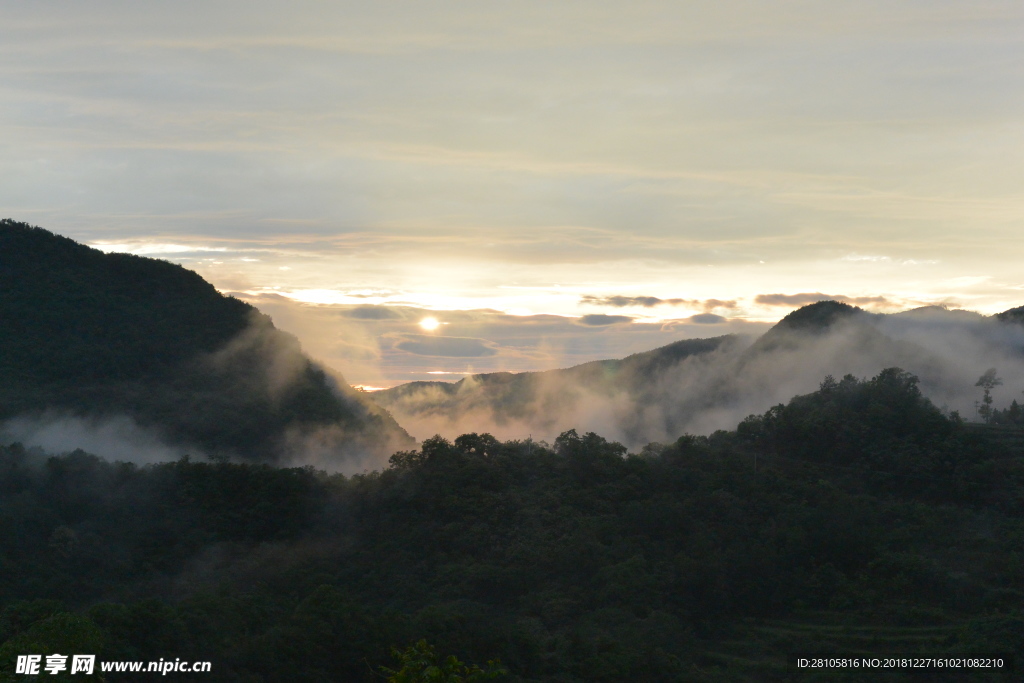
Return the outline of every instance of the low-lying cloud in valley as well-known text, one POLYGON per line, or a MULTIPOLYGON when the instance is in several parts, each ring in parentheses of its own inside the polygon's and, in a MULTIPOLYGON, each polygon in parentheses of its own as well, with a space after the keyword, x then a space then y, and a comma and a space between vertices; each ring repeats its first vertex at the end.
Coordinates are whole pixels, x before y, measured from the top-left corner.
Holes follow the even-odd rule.
POLYGON ((735 302, 712 299, 692 308, 703 312, 665 320, 613 313, 584 313, 577 317, 543 314, 514 314, 492 309, 432 309, 409 305, 331 304, 304 303, 275 293, 234 293, 271 316, 277 326, 296 335, 309 355, 339 372, 355 386, 388 387, 414 380, 435 380, 444 372, 451 380, 473 373, 506 371, 517 372, 563 368, 598 359, 620 358, 687 338, 708 336, 708 325, 715 325, 715 334, 759 334, 770 328, 770 324, 736 317, 726 318, 710 311, 732 308, 735 302), (437 328, 427 333, 420 323, 429 317, 438 321, 437 328))
POLYGON ((690 317, 689 321, 698 324, 718 324, 726 322, 726 318, 717 314, 709 313, 705 313, 699 314, 690 317))
POLYGON ((870 305, 884 305, 890 303, 884 296, 867 296, 853 297, 842 295, 833 295, 817 292, 815 293, 781 294, 760 294, 755 297, 755 303, 771 306, 778 306, 797 307, 817 302, 831 300, 859 306, 870 305))
POLYGON ((404 387, 374 395, 415 437, 422 438, 437 433, 450 437, 466 432, 490 432, 501 438, 551 439, 563 430, 593 431, 638 449, 650 441, 672 441, 686 432, 704 434, 720 429, 731 429, 746 416, 762 412, 797 395, 814 391, 826 375, 870 377, 887 367, 898 366, 919 376, 923 393, 946 411, 956 410, 967 419, 977 419, 975 408, 982 392, 974 384, 988 368, 995 367, 1005 383, 993 391, 996 408, 1024 398, 1024 326, 966 312, 932 308, 891 315, 861 313, 838 318, 829 326, 803 322, 818 306, 803 311, 762 337, 727 337, 694 352, 682 355, 672 347, 612 363, 593 363, 568 370, 527 374, 470 377, 457 384, 404 387))
POLYGON ((733 310, 738 307, 738 302, 734 300, 707 299, 703 300, 696 299, 674 298, 663 299, 655 296, 632 296, 616 295, 604 296, 586 295, 580 298, 580 304, 586 305, 620 307, 637 307, 650 308, 658 306, 683 306, 700 309, 706 312, 710 312, 718 308, 733 310))
POLYGON ((153 430, 141 427, 129 416, 99 417, 86 418, 50 411, 37 415, 17 417, 0 424, 0 443, 18 442, 28 447, 37 447, 55 455, 81 449, 111 461, 117 460, 139 464, 173 461, 186 455, 205 460, 205 454, 196 447, 174 446, 153 430))
POLYGON ((630 316, 598 314, 590 314, 582 316, 577 320, 579 324, 587 326, 602 326, 633 322, 630 316))
POLYGON ((447 337, 423 335, 402 334, 395 337, 393 348, 420 356, 471 358, 493 356, 497 354, 496 344, 483 339, 459 337, 447 337))

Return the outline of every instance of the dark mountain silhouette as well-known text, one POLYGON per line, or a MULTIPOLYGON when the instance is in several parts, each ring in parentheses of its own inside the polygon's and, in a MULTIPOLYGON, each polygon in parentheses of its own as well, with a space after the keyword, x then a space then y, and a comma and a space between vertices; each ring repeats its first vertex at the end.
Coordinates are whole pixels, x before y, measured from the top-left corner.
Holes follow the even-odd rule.
MULTIPOLYGON (((750 340, 732 335, 714 338, 682 340, 647 352, 638 353, 623 359, 594 361, 565 369, 535 372, 476 374, 454 383, 440 382, 413 382, 368 395, 378 404, 401 415, 408 421, 436 421, 438 430, 447 424, 478 423, 482 429, 492 422, 498 432, 524 430, 547 434, 572 427, 574 418, 587 411, 594 396, 623 405, 645 406, 664 397, 664 388, 658 378, 685 361, 745 346, 750 340)), ((642 420, 626 425, 632 440, 642 440, 645 426, 642 420)))
MULTIPOLYGON (((37 680, 16 674, 19 653, 93 652, 99 661, 155 661, 171 652, 185 661, 212 661, 212 672, 192 676, 174 671, 167 681, 464 681, 502 680, 506 683, 610 683, 622 681, 1020 681, 1024 628, 1021 612, 1021 520, 1024 515, 1024 430, 968 424, 945 414, 921 394, 915 375, 890 367, 869 380, 824 378, 818 389, 707 437, 688 435, 634 454, 595 433, 562 432, 550 447, 524 440, 500 441, 487 433, 425 439, 419 448, 394 454, 386 470, 348 479, 307 468, 179 461, 141 467, 106 462, 81 450, 57 457, 33 449, 0 445, 0 681, 37 680), (967 677, 958 667, 944 675, 794 675, 793 652, 818 652, 825 646, 830 657, 875 657, 890 651, 916 658, 992 656, 991 671, 967 677), (509 675, 495 679, 450 659, 441 673, 439 652, 456 652, 469 663, 501 660, 509 675)), ((137 674, 108 672, 103 681, 143 681, 137 674)))
POLYGON ((493 403, 500 406, 503 413, 510 418, 521 418, 528 414, 537 389, 544 384, 565 385, 567 389, 574 387, 614 393, 625 392, 632 394, 643 392, 647 378, 660 371, 671 367, 686 358, 711 352, 722 346, 735 343, 736 337, 729 335, 715 338, 682 340, 650 351, 634 354, 626 358, 594 361, 564 369, 546 371, 514 373, 504 372, 476 374, 454 383, 439 381, 420 381, 403 384, 388 390, 372 393, 371 397, 381 405, 393 405, 424 391, 433 390, 436 394, 436 407, 443 410, 468 400, 464 408, 493 403))
POLYGON ((787 315, 757 340, 751 350, 754 353, 761 353, 783 348, 793 349, 799 346, 809 337, 824 335, 840 323, 861 319, 871 315, 857 307, 834 301, 820 301, 803 307, 787 315))
POLYGON ((107 254, 27 224, 0 220, 0 419, 64 415, 96 419, 124 415, 172 443, 199 448, 208 454, 274 460, 298 454, 312 438, 321 451, 360 452, 409 444, 409 437, 388 414, 306 358, 295 338, 275 328, 270 319, 245 302, 222 295, 196 273, 168 262, 124 254, 107 254))
POLYGON ((529 433, 546 438, 572 427, 597 431, 637 448, 652 440, 673 440, 685 431, 704 433, 728 428, 746 416, 814 389, 823 375, 867 377, 893 365, 909 369, 921 378, 922 389, 939 404, 973 417, 977 377, 992 365, 1024 387, 1024 325, 1006 324, 1020 318, 1019 308, 993 317, 931 306, 893 315, 874 314, 838 301, 821 301, 792 312, 756 340, 733 337, 682 341, 621 360, 599 361, 561 370, 518 374, 496 373, 471 376, 457 383, 416 382, 370 395, 392 412, 401 423, 419 435, 492 430, 507 438, 529 433))
POLYGON ((995 317, 1004 322, 1020 324, 1024 325, 1024 306, 1013 308, 998 314, 995 317))
MULTIPOLYGON (((994 317, 930 307, 885 317, 826 301, 794 312, 757 341, 736 337, 681 341, 646 353, 541 373, 476 375, 456 384, 415 383, 377 395, 429 419, 506 420, 519 437, 503 443, 490 434, 467 433, 451 441, 438 437, 394 454, 383 471, 347 478, 310 468, 181 459, 145 467, 109 462, 81 450, 52 456, 41 449, 0 443, 0 680, 13 680, 22 653, 90 652, 102 662, 178 659, 213 662, 214 680, 377 681, 401 665, 395 680, 437 672, 438 651, 506 668, 512 681, 792 680, 792 652, 899 652, 920 658, 986 652, 1006 663, 985 680, 1018 680, 1024 639, 1020 522, 1024 509, 1024 422, 1018 405, 1012 423, 970 424, 929 400, 928 393, 970 400, 980 370, 1016 396, 1024 383, 1024 328, 1017 308, 994 317), (524 439, 523 426, 570 425, 548 446, 524 439), (643 439, 638 453, 585 428, 643 439), (706 436, 682 432, 723 423, 739 414, 747 419, 706 436), (682 437, 649 445, 657 430, 682 437), (923 369, 922 378, 890 362, 923 369)), ((280 458, 297 448, 386 448, 404 435, 389 417, 309 361, 296 342, 250 306, 219 294, 193 272, 159 261, 97 252, 41 230, 0 221, 0 418, 63 413, 92 417, 126 415, 170 438, 225 454, 280 458)), ((452 656, 444 666, 469 670, 452 656)))
POLYGON ((855 306, 840 302, 828 300, 814 303, 804 306, 792 312, 779 321, 771 330, 778 332, 783 330, 822 333, 838 322, 859 316, 867 315, 865 311, 855 306))

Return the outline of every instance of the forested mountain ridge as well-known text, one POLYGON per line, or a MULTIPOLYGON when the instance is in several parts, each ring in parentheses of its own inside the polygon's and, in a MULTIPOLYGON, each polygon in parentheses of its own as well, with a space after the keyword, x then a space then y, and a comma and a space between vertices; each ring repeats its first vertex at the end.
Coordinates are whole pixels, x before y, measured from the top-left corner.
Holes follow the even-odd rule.
POLYGON ((894 314, 875 314, 837 301, 822 301, 791 312, 758 339, 731 336, 683 341, 619 361, 599 361, 563 370, 532 373, 475 375, 455 383, 431 382, 410 383, 370 395, 410 430, 424 437, 437 432, 448 435, 483 428, 509 437, 529 433, 547 438, 571 427, 602 431, 634 448, 653 440, 670 440, 685 432, 707 433, 729 427, 749 415, 812 389, 824 375, 868 377, 891 365, 907 368, 920 377, 923 391, 936 402, 971 419, 981 393, 975 386, 979 376, 994 366, 1000 371, 1007 387, 997 399, 1008 404, 1024 387, 1024 330, 1018 308, 993 317, 930 306, 894 314))
POLYGON ((858 307, 835 301, 822 301, 802 307, 788 314, 754 342, 747 355, 767 353, 780 349, 792 350, 798 347, 802 339, 818 337, 826 334, 836 326, 844 322, 859 322, 872 316, 858 307))
POLYGON ((996 316, 999 320, 1010 323, 1024 324, 1024 306, 1019 306, 1008 310, 998 314, 996 316))
MULTIPOLYGON (((350 477, 248 464, 177 462, 144 467, 102 461, 83 452, 53 458, 12 445, 0 451, 0 681, 11 671, 16 653, 70 651, 68 643, 90 642, 101 659, 155 660, 168 655, 213 662, 213 673, 175 680, 344 682, 380 680, 379 666, 393 664, 388 649, 426 638, 442 651, 479 664, 499 656, 512 681, 555 683, 637 681, 806 681, 786 658, 799 651, 855 656, 988 654, 1007 656, 1008 668, 979 672, 929 670, 929 681, 1019 681, 1024 638, 1024 431, 998 432, 945 415, 921 394, 916 377, 892 367, 869 380, 824 378, 817 390, 744 420, 737 429, 649 445, 637 454, 594 433, 564 432, 550 447, 529 441, 501 442, 486 434, 427 439, 420 449, 395 453, 388 470, 350 477)), ((892 669, 870 680, 923 680, 892 669)))
MULTIPOLYGON (((436 382, 417 382, 370 394, 370 398, 389 410, 410 432, 422 438, 439 433, 451 436, 465 431, 487 430, 505 438, 516 438, 524 434, 549 439, 568 428, 595 429, 603 427, 614 437, 632 446, 682 433, 684 425, 668 424, 662 417, 663 411, 689 410, 690 399, 673 394, 675 368, 714 363, 714 359, 726 357, 749 344, 750 340, 742 336, 727 335, 715 338, 682 340, 654 350, 635 354, 624 359, 595 361, 564 369, 536 372, 479 374, 454 383, 436 382)), ((705 403, 705 397, 693 397, 697 403, 705 403)))
POLYGON ((411 442, 402 429, 386 413, 307 359, 294 337, 276 329, 269 318, 248 304, 223 295, 194 272, 169 262, 120 253, 107 254, 39 228, 5 219, 0 222, 0 408, 0 419, 57 414, 91 418, 126 416, 170 442, 192 447, 211 455, 277 460, 302 447, 300 442, 309 431, 334 430, 338 448, 389 450, 411 442))
POLYGON ((561 386, 565 391, 547 398, 547 403, 571 403, 580 390, 611 395, 624 393, 634 398, 649 386, 649 378, 687 358, 712 352, 720 348, 741 343, 735 335, 714 338, 681 340, 653 350, 634 354, 623 359, 598 360, 563 369, 517 373, 501 372, 476 374, 456 382, 417 381, 369 394, 371 399, 386 408, 402 406, 404 401, 411 398, 415 400, 425 391, 432 391, 432 398, 425 401, 422 407, 424 412, 435 412, 441 415, 451 411, 492 410, 496 420, 511 421, 529 417, 533 412, 538 392, 546 388, 555 391, 561 386))

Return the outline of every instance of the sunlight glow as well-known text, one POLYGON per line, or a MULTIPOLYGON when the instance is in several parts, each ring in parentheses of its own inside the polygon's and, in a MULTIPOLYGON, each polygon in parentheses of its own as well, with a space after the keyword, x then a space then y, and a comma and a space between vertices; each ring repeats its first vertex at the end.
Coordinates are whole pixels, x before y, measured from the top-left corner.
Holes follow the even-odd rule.
POLYGON ((421 320, 419 324, 421 328, 427 331, 432 331, 437 329, 440 324, 436 318, 428 317, 421 320))
POLYGON ((228 249, 224 247, 207 247, 167 243, 123 242, 115 242, 96 241, 88 243, 88 245, 103 252, 110 253, 116 252, 147 256, 166 254, 177 254, 199 252, 224 252, 228 249))

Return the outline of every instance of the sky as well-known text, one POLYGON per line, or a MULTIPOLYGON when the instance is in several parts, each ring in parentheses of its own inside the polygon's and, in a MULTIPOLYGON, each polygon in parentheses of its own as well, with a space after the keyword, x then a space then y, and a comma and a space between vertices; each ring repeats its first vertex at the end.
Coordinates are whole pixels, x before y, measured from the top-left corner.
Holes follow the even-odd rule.
POLYGON ((195 270, 221 290, 257 305, 315 356, 359 386, 384 387, 415 379, 457 379, 467 372, 544 369, 643 351, 681 338, 760 333, 792 309, 820 298, 836 298, 882 313, 938 303, 992 314, 1024 303, 1024 40, 1024 5, 1018 2, 957 1, 563 2, 89 2, 18 2, 0 4, 0 202, 4 216, 35 224, 98 248, 168 259, 195 270))

